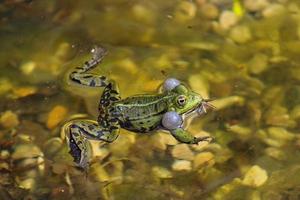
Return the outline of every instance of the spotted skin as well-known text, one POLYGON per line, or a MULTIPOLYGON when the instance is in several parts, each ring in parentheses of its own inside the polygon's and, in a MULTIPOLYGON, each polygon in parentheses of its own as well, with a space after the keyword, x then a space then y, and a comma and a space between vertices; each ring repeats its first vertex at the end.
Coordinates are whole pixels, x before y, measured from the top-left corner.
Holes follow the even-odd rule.
POLYGON ((70 75, 70 80, 81 85, 93 87, 104 87, 104 90, 99 101, 98 109, 99 113, 97 121, 89 120, 74 120, 66 124, 63 130, 66 134, 70 155, 74 158, 74 162, 81 168, 87 167, 92 156, 91 147, 89 140, 99 140, 107 142, 113 142, 118 136, 120 127, 134 132, 143 133, 147 133, 159 129, 167 130, 180 142, 191 144, 197 144, 202 141, 209 141, 210 137, 195 137, 183 129, 182 124, 171 130, 163 126, 162 121, 163 115, 170 111, 174 111, 183 118, 179 119, 183 121, 185 116, 202 109, 203 105, 209 105, 198 94, 191 91, 185 86, 178 81, 178 85, 165 90, 162 93, 150 95, 148 94, 132 96, 124 99, 121 99, 117 85, 112 81, 103 76, 96 75, 88 72, 97 66, 102 60, 107 51, 100 47, 96 47, 93 51, 93 55, 90 61, 85 62, 83 66, 75 68, 70 75))
POLYGON ((108 85, 109 83, 106 77, 105 76, 101 76, 90 73, 85 73, 88 71, 94 68, 102 61, 103 57, 107 54, 105 49, 103 48, 94 48, 92 51, 93 55, 92 59, 84 63, 84 65, 76 68, 75 69, 69 76, 72 81, 82 85, 93 87, 104 87, 108 85))
POLYGON ((74 137, 71 133, 70 136, 70 137, 68 141, 69 141, 70 150, 69 152, 72 156, 74 158, 74 162, 79 163, 80 163, 81 152, 82 152, 80 148, 76 142, 75 143, 74 137))

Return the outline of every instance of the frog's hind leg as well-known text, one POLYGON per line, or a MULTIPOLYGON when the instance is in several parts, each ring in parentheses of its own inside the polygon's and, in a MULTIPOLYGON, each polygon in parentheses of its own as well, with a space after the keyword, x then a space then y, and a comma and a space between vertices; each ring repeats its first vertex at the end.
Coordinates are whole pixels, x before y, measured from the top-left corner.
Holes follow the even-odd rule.
MULTIPOLYGON (((101 96, 98 106, 99 112, 99 116, 98 120, 99 122, 103 121, 107 121, 107 119, 114 118, 114 116, 112 116, 114 112, 113 107, 110 106, 115 102, 120 100, 121 99, 120 95, 119 90, 116 84, 113 81, 107 85, 104 90, 101 96), (108 108, 111 107, 110 109, 108 108)), ((112 122, 108 123, 111 125, 112 122)), ((102 125, 101 123, 101 125, 105 127, 105 125, 102 125)))
POLYGON ((93 87, 103 87, 107 86, 109 82, 105 76, 96 75, 91 73, 85 73, 92 69, 96 67, 103 59, 106 54, 106 50, 104 48, 100 47, 95 47, 92 51, 92 57, 89 61, 85 62, 83 66, 77 67, 69 76, 72 81, 82 85, 93 87))
POLYGON ((119 127, 109 129, 99 126, 97 122, 92 120, 75 120, 68 123, 64 128, 64 133, 65 131, 66 138, 70 151, 69 150, 70 155, 74 158, 74 162, 81 168, 87 168, 91 159, 92 155, 92 151, 91 146, 89 140, 100 140, 108 142, 114 141, 118 136, 119 131, 119 127))

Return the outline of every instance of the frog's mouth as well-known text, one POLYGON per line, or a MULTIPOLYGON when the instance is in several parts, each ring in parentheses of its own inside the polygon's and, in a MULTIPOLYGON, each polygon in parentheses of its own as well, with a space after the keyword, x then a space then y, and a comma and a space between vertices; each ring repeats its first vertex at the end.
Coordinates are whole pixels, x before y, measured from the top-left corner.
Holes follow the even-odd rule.
POLYGON ((203 99, 199 106, 199 107, 196 108, 196 110, 199 116, 200 115, 207 113, 207 110, 212 109, 212 110, 217 108, 209 102, 213 101, 213 99, 203 99))
POLYGON ((213 99, 212 99, 203 99, 199 105, 193 109, 192 109, 185 113, 185 116, 189 116, 194 114, 197 113, 197 115, 201 115, 207 113, 208 110, 212 109, 216 109, 216 107, 209 102, 213 101, 213 99))

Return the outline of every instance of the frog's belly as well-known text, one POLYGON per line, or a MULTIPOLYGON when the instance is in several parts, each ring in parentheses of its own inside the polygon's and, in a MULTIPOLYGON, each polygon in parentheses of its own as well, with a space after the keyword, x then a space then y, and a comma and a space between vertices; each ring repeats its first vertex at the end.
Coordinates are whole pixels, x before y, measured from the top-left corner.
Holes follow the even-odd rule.
POLYGON ((147 118, 143 119, 125 120, 121 122, 120 123, 121 127, 127 130, 139 133, 145 133, 150 132, 160 127, 161 123, 162 116, 160 115, 158 116, 154 116, 147 118))

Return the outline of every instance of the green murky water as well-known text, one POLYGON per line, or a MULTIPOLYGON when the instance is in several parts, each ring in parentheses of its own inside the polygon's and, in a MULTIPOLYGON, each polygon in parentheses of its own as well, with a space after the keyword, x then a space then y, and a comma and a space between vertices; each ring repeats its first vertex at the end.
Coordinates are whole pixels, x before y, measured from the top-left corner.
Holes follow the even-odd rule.
POLYGON ((300 55, 300 3, 295 0, 248 0, 240 1, 222 0, 166 1, 118 0, 70 1, 47 1, 5 0, 0 2, 0 112, 0 200, 43 199, 99 199, 116 200, 131 199, 146 200, 151 199, 266 200, 300 200, 300 55), (97 103, 103 89, 82 88, 70 83, 66 78, 69 71, 89 58, 89 51, 96 44, 108 48, 109 54, 95 72, 106 75, 117 82, 123 97, 141 93, 153 93, 168 76, 180 79, 205 98, 214 98, 216 109, 193 121, 187 129, 196 135, 210 135, 216 139, 210 144, 191 145, 179 144, 168 134, 160 132, 141 135, 122 130, 118 139, 112 144, 93 143, 95 157, 87 174, 79 170, 73 164, 60 131, 64 123, 75 117, 97 118, 97 103))

